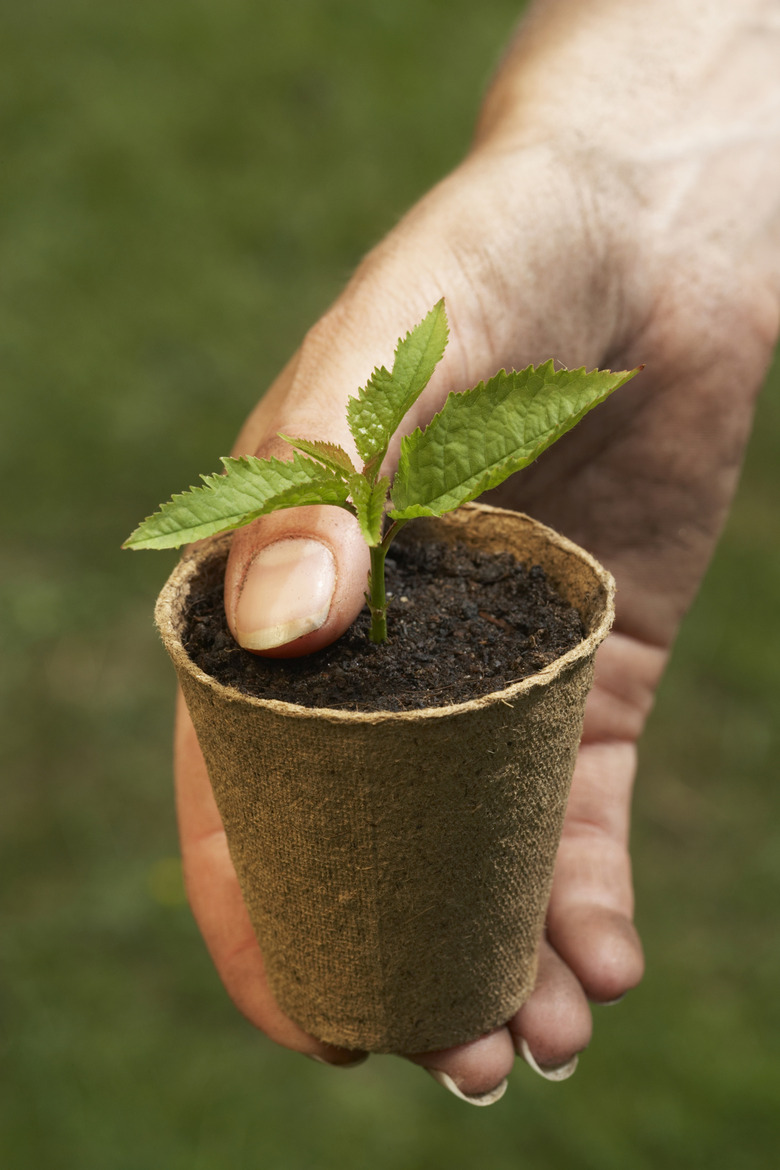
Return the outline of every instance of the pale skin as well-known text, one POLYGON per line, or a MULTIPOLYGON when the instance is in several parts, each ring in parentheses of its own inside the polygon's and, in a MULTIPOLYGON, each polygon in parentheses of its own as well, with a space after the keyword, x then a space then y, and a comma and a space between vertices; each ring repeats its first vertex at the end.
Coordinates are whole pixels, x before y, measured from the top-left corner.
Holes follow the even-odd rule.
MULTIPOLYGON (((287 454, 276 432, 338 441, 355 455, 344 419, 345 403, 378 361, 390 363, 395 341, 445 295, 452 334, 445 358, 402 429, 425 423, 451 390, 464 389, 503 366, 518 368, 553 356, 568 366, 647 369, 532 467, 493 493, 490 502, 527 511, 592 550, 616 576, 619 591, 616 628, 601 648, 559 854, 535 992, 508 1025, 461 1048, 409 1058, 445 1074, 467 1096, 489 1093, 508 1075, 517 1051, 565 1074, 591 1037, 591 1004, 610 1003, 637 985, 643 973, 643 953, 635 928, 628 836, 637 744, 678 628, 706 568, 734 492, 752 413, 780 328, 780 0, 537 0, 518 32, 483 103, 473 148, 461 165, 428 194, 369 256, 249 417, 233 453, 287 454)), ((284 1016, 269 991, 192 726, 180 701, 176 737, 177 800, 186 880, 190 902, 220 976, 239 1009, 267 1036, 285 1046, 336 1065, 350 1064, 357 1054, 321 1044, 284 1016)), ((320 627, 267 653, 305 654, 339 637, 363 604, 368 555, 354 520, 341 510, 306 508, 266 517, 236 534, 226 581, 226 609, 233 632, 247 567, 258 551, 283 537, 315 538, 332 551, 336 567, 335 592, 320 627)))

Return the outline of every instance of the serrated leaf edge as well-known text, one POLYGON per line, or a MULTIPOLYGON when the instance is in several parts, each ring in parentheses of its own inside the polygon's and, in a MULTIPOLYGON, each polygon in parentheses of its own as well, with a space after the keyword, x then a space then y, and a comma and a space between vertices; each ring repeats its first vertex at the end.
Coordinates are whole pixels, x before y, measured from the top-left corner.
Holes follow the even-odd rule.
MULTIPOLYGON (((372 477, 378 471, 390 441, 405 415, 426 387, 447 346, 449 338, 449 325, 446 312, 445 298, 441 297, 423 319, 396 342, 392 371, 383 365, 375 367, 365 386, 360 388, 356 396, 349 396, 347 403, 347 423, 360 455, 365 461, 364 472, 372 477), (373 443, 370 447, 366 441, 368 435, 367 428, 356 426, 354 418, 355 412, 369 404, 372 395, 378 392, 377 382, 385 379, 392 381, 404 345, 408 344, 414 334, 431 318, 431 335, 443 316, 444 338, 440 353, 429 376, 414 393, 405 399, 403 409, 398 415, 392 428, 386 429, 382 440, 379 444, 373 443)), ((416 370, 422 365, 427 348, 418 362, 416 370)))
POLYGON ((382 535, 382 525, 390 483, 389 478, 385 476, 372 484, 363 474, 357 473, 349 479, 350 492, 356 516, 364 538, 370 547, 375 547, 381 543, 382 535), (372 526, 373 511, 371 507, 377 503, 381 506, 372 526))
MULTIPOLYGON (((529 376, 548 370, 553 374, 560 373, 589 376, 594 374, 611 375, 620 379, 617 383, 569 419, 564 427, 554 429, 551 438, 545 438, 535 447, 530 455, 522 458, 510 456, 486 469, 476 485, 454 503, 442 509, 437 509, 427 504, 409 504, 404 509, 392 508, 387 512, 390 519, 402 521, 424 517, 440 517, 475 499, 485 491, 496 487, 512 474, 527 467, 570 430, 574 428, 585 415, 605 400, 639 373, 644 366, 639 366, 631 370, 615 371, 596 367, 589 371, 583 366, 573 369, 563 366, 555 368, 554 359, 550 358, 536 366, 530 364, 521 370, 508 372, 505 368, 498 370, 487 382, 481 381, 468 390, 450 392, 442 407, 424 429, 418 427, 402 439, 401 456, 435 426, 445 412, 451 399, 485 390, 487 385, 502 376, 507 377, 512 374, 529 376)), ((390 501, 394 502, 391 488, 390 501)))
POLYGON ((348 491, 346 478, 332 474, 330 469, 297 453, 291 461, 284 461, 274 457, 262 459, 252 456, 224 457, 220 460, 227 474, 214 473, 201 476, 202 484, 193 486, 181 493, 177 493, 141 522, 122 545, 123 549, 138 551, 149 549, 177 548, 196 540, 231 531, 244 526, 263 515, 290 507, 320 503, 351 508, 346 502, 348 491), (188 527, 181 527, 170 533, 162 533, 138 540, 147 525, 175 507, 188 508, 190 500, 210 491, 218 492, 228 478, 232 468, 241 466, 251 473, 253 465, 265 465, 276 469, 280 467, 289 468, 291 463, 302 470, 307 464, 317 473, 270 496, 257 507, 217 520, 199 520, 188 527), (296 500, 295 496, 308 489, 313 490, 317 487, 337 487, 344 500, 296 500))
POLYGON ((278 436, 296 450, 308 456, 322 464, 336 474, 345 479, 357 473, 357 469, 354 465, 349 455, 340 445, 322 440, 313 440, 300 437, 292 437, 278 431, 278 436))

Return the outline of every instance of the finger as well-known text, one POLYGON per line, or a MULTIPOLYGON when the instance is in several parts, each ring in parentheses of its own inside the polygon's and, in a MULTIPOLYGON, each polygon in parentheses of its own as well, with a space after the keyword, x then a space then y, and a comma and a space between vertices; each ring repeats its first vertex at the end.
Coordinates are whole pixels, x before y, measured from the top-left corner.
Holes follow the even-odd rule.
POLYGON ((474 1105, 483 1106, 493 1104, 503 1096, 507 1086, 506 1079, 513 1066, 515 1055, 512 1039, 508 1029, 504 1027, 464 1045, 425 1054, 409 1055, 408 1059, 426 1069, 441 1085, 460 1099, 474 1105))
MULTIPOLYGON (((333 642, 351 624, 364 604, 370 555, 355 518, 338 507, 305 507, 284 510, 260 519, 235 533, 225 577, 225 609, 231 631, 241 645, 255 652, 278 657, 307 654, 333 642)), ((384 339, 369 305, 354 310, 348 323, 344 313, 331 313, 310 333, 296 359, 283 373, 240 437, 238 451, 265 457, 289 458, 293 451, 277 434, 335 442, 344 448, 358 468, 361 463, 346 422, 347 398, 367 381, 378 357, 390 366, 400 327, 412 328, 417 310, 406 308, 386 330, 384 339)))
POLYGON ((559 915, 551 932, 556 948, 577 976, 590 999, 596 1004, 612 1004, 640 983, 644 973, 644 958, 641 942, 633 922, 628 916, 591 906, 581 905, 569 908, 567 913, 559 915))
POLYGON ((563 1080, 572 1075, 577 1065, 577 1056, 591 1042, 592 1020, 587 998, 578 979, 547 941, 543 940, 540 948, 538 975, 533 993, 508 1025, 517 1051, 535 1071, 548 1080, 563 1080))
POLYGON ((178 701, 175 743, 175 763, 177 806, 185 882, 192 910, 216 968, 232 1000, 248 1020, 278 1044, 334 1065, 348 1065, 364 1059, 364 1054, 322 1043, 305 1032, 284 1014, 268 986, 262 956, 251 925, 228 849, 223 826, 215 803, 202 754, 181 694, 178 701))
MULTIPOLYGON (((237 641, 247 649, 273 656, 303 655, 331 643, 350 625, 364 604, 370 555, 355 518, 339 507, 307 507, 284 510, 260 519, 235 533, 225 577, 225 607, 229 626, 237 641)), ((362 465, 346 420, 347 401, 369 378, 377 363, 391 367, 398 337, 414 326, 442 294, 440 286, 432 284, 429 291, 417 289, 401 307, 377 292, 376 298, 365 288, 361 297, 350 293, 309 332, 297 356, 283 372, 244 429, 237 445, 238 452, 289 459, 293 451, 278 435, 322 440, 343 446, 358 468, 362 465)), ((431 379, 432 391, 447 373, 447 357, 431 379)), ((391 455, 385 469, 395 462, 391 455)))
POLYGON ((588 997, 597 1002, 611 1002, 639 983, 644 969, 643 951, 633 923, 633 894, 628 843, 629 806, 636 755, 635 744, 620 742, 584 744, 580 750, 556 864, 548 917, 548 941, 578 978, 588 997))
POLYGON ((551 1080, 564 1080, 575 1071, 577 1054, 589 1044, 592 1029, 590 1012, 587 999, 577 979, 545 940, 541 945, 537 981, 533 994, 507 1026, 468 1044, 437 1052, 417 1055, 407 1058, 427 1069, 448 1091, 472 1104, 487 1105, 499 1100, 506 1088, 506 1079, 513 1066, 516 1051, 542 1076, 551 1080))

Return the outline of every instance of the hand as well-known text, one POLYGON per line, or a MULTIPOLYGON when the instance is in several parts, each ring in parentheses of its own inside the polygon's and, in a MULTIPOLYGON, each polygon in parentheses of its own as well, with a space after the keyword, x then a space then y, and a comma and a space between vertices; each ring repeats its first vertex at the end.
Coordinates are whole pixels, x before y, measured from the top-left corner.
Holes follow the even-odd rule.
MULTIPOLYGON (((753 405, 776 339, 780 312, 780 7, 776 2, 719 0, 697 5, 541 0, 532 10, 485 101, 474 148, 460 167, 426 196, 368 258, 257 407, 238 438, 236 453, 287 454, 276 432, 333 440, 354 451, 344 420, 346 397, 364 383, 378 359, 389 362, 396 339, 445 294, 452 335, 447 353, 404 428, 426 423, 449 391, 472 385, 502 366, 518 368, 554 356, 565 364, 627 368, 645 361, 647 369, 532 467, 491 495, 490 502, 526 510, 590 549, 614 572, 619 587, 616 628, 600 651, 556 871, 536 990, 514 1019, 493 1034, 444 1053, 411 1056, 466 1096, 494 1100, 517 1050, 555 1080, 567 1075, 591 1034, 590 1002, 611 1002, 636 984, 642 975, 642 950, 634 928, 627 825, 637 743, 678 626, 706 567, 734 490, 753 405)), ((354 521, 340 510, 303 508, 268 516, 236 534, 227 573, 225 599, 229 623, 240 642, 276 655, 307 653, 337 638, 362 607, 368 556, 354 521), (296 550, 306 552, 307 604, 290 613, 279 572, 254 559, 272 543, 300 538, 318 543, 286 546, 288 576, 296 573, 296 550)), ((318 1043, 286 1018, 270 995, 192 726, 181 704, 177 732, 177 787, 186 881, 195 914, 224 983, 240 1009, 273 1040, 334 1064, 350 1063, 356 1054, 318 1043)))

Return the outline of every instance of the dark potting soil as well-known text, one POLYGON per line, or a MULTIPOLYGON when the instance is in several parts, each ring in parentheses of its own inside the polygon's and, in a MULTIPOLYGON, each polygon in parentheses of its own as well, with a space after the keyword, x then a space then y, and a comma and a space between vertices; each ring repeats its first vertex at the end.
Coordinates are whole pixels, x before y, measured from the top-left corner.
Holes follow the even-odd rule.
POLYGON ((586 635, 579 613, 554 591, 540 565, 527 569, 509 553, 491 554, 444 542, 394 546, 386 561, 389 642, 379 647, 368 641, 369 616, 366 608, 339 641, 312 655, 297 659, 265 659, 239 647, 228 630, 223 607, 224 559, 212 561, 207 573, 191 588, 183 642, 191 658, 211 677, 250 696, 278 699, 305 706, 367 711, 402 711, 461 702, 495 691, 529 676, 573 648, 586 635))

